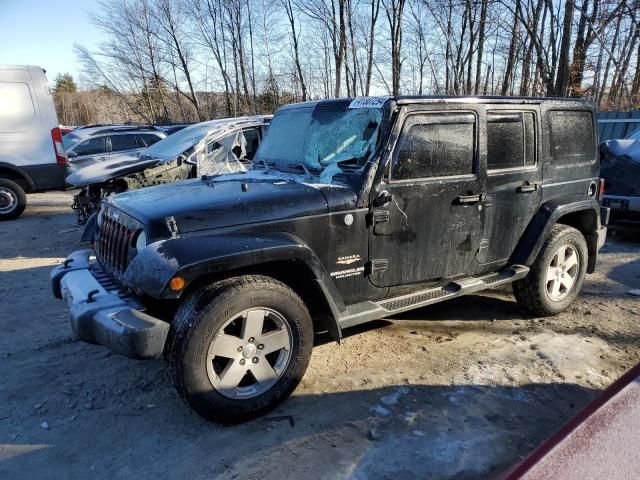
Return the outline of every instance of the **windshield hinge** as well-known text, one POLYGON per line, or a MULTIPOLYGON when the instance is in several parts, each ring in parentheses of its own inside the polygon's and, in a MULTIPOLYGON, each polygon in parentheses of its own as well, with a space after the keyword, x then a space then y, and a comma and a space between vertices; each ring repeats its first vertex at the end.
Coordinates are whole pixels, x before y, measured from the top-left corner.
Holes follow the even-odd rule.
POLYGON ((372 259, 368 264, 367 270, 369 275, 382 272, 387 270, 389 263, 387 259, 372 259))
POLYGON ((390 214, 388 210, 373 210, 372 215, 372 225, 376 226, 375 225, 389 222, 390 216, 390 214))

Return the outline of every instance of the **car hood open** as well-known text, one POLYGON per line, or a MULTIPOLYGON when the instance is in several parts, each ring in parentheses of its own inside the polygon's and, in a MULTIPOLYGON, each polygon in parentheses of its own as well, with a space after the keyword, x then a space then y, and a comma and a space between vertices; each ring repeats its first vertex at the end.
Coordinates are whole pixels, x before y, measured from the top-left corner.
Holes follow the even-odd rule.
POLYGON ((264 174, 259 175, 241 174, 230 174, 213 178, 197 179, 130 191, 110 197, 107 201, 117 208, 133 216, 144 223, 152 230, 149 237, 162 236, 161 230, 166 230, 167 219, 173 217, 180 233, 306 216, 356 208, 356 195, 350 187, 336 185, 309 183, 287 176, 264 174))

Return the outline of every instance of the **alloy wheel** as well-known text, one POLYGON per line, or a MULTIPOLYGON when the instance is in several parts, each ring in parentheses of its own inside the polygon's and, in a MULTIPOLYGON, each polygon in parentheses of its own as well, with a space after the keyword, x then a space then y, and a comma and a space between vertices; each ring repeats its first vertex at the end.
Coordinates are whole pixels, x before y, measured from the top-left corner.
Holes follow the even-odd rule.
POLYGON ((558 249, 553 256, 548 266, 546 278, 546 290, 547 294, 552 301, 560 301, 566 298, 571 292, 577 280, 580 269, 580 259, 576 248, 568 244, 564 244, 558 249))
POLYGON ((225 322, 209 345, 207 356, 207 374, 212 385, 220 394, 233 399, 245 399, 257 396, 267 391, 280 379, 287 367, 291 358, 291 349, 293 340, 291 328, 284 316, 274 310, 266 308, 249 308, 225 322))

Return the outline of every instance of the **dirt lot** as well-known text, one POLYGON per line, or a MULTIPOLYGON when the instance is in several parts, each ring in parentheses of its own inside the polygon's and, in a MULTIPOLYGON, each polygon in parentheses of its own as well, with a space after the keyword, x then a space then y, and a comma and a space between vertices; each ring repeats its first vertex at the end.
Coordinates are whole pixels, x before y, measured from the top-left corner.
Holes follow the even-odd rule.
POLYGON ((553 318, 524 317, 507 291, 472 296, 426 308, 352 331, 341 346, 319 337, 309 370, 293 397, 269 417, 232 428, 208 423, 186 409, 168 381, 161 361, 139 362, 113 355, 104 349, 72 340, 65 305, 49 294, 48 270, 77 246, 80 233, 69 210, 70 194, 32 194, 27 212, 18 220, 0 225, 0 478, 267 478, 352 478, 356 479, 483 478, 495 476, 527 454, 586 403, 640 359, 640 298, 625 293, 640 286, 640 243, 610 241, 604 248, 597 274, 588 277, 583 293, 570 311, 553 318), (292 422, 272 418, 291 415, 292 422))

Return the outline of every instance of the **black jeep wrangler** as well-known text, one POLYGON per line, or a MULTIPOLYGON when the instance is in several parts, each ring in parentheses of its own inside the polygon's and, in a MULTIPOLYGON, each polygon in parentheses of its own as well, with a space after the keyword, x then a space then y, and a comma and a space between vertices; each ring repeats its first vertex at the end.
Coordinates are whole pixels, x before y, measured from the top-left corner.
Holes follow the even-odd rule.
POLYGON ((578 295, 586 274, 594 271, 598 250, 605 240, 608 209, 598 206, 599 168, 593 105, 578 100, 517 98, 382 97, 319 101, 287 106, 278 111, 249 171, 132 191, 107 198, 85 232, 94 249, 74 252, 51 273, 53 293, 70 306, 72 327, 79 338, 133 358, 164 358, 179 394, 203 417, 222 422, 238 422, 263 414, 287 398, 300 381, 309 363, 315 331, 327 331, 338 341, 344 328, 511 282, 517 301, 535 315, 554 315, 566 309, 578 295))

